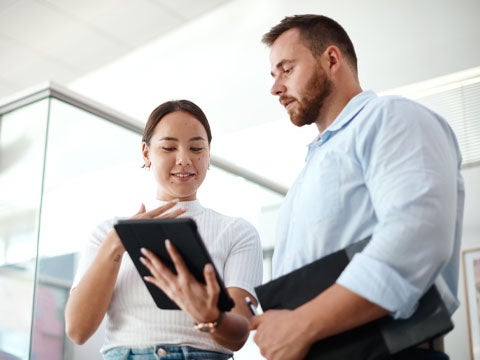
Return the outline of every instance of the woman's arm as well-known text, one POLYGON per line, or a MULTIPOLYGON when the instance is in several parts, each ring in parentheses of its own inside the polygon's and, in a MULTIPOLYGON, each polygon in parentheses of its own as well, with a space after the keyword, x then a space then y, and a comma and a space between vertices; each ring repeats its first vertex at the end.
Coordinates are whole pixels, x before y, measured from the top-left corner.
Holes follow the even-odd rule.
POLYGON ((87 341, 90 337, 97 329, 104 317, 109 306, 124 251, 123 246, 115 231, 111 230, 99 248, 97 253, 93 261, 76 287, 71 292, 65 308, 66 334, 74 343, 80 345, 87 341))
POLYGON ((250 311, 245 301, 245 297, 249 297, 254 301, 255 298, 248 292, 240 288, 230 287, 227 290, 235 303, 235 307, 229 312, 224 313, 222 316, 222 320, 215 332, 209 334, 219 344, 233 351, 239 350, 245 343, 249 335, 249 320, 253 315, 250 311))
MULTIPOLYGON (((122 243, 115 230, 111 230, 106 236, 99 248, 92 262, 81 279, 76 287, 71 292, 65 310, 66 334, 73 342, 80 345, 87 341, 97 329, 101 323, 108 309, 114 290, 123 255, 125 251, 122 243)), ((172 201, 146 213, 143 203, 139 211, 133 218, 138 219, 169 218, 176 217, 185 212, 185 209, 181 208, 165 213, 178 203, 176 201, 172 201)))

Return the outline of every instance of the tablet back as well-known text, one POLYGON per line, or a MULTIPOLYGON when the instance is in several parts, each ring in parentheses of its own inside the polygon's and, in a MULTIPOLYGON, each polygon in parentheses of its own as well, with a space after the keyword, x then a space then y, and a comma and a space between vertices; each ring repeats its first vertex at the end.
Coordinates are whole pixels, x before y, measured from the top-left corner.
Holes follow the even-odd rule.
MULTIPOLYGON (((205 283, 203 275, 203 269, 206 264, 213 262, 198 232, 196 222, 190 218, 177 218, 173 219, 136 219, 120 220, 114 225, 115 229, 141 277, 150 275, 149 271, 139 260, 142 255, 140 249, 144 247, 154 252, 165 265, 175 272, 173 264, 165 246, 165 240, 169 239, 181 255, 189 270, 198 281, 205 283)), ((164 309, 179 309, 176 303, 169 298, 160 288, 144 280, 144 282, 149 292, 158 307, 164 309)), ((229 311, 235 304, 228 294, 217 270, 215 269, 218 282, 221 290, 218 302, 218 306, 221 311, 229 311)))

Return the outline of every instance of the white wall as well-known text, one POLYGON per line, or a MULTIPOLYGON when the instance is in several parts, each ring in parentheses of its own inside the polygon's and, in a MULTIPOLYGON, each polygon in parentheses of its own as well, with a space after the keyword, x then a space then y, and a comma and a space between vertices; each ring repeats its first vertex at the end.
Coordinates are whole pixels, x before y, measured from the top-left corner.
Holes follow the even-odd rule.
MULTIPOLYGON (((480 166, 465 168, 462 173, 464 177, 466 193, 462 247, 462 251, 480 247, 480 170, 480 166)), ((469 340, 466 299, 463 268, 463 261, 459 284, 459 293, 460 306, 453 317, 455 327, 451 333, 447 335, 445 342, 447 351, 450 355, 452 360, 457 360, 470 359, 469 344, 469 340)))
MULTIPOLYGON (((305 137, 292 128, 279 136, 272 125, 279 121, 290 123, 283 110, 269 93, 271 82, 269 74, 268 51, 260 42, 261 36, 286 15, 298 13, 321 13, 337 19, 351 35, 357 50, 360 76, 364 88, 382 91, 444 75, 480 65, 480 28, 478 24, 480 0, 404 0, 400 1, 380 0, 349 1, 297 0, 236 0, 107 66, 71 84, 72 89, 143 121, 157 104, 172 98, 188 98, 196 102, 205 110, 213 128, 214 139, 212 152, 220 156, 228 154, 231 160, 257 168, 268 168, 267 174, 279 182, 290 183, 290 177, 301 164, 305 137), (231 154, 232 147, 238 149, 237 156, 231 154), (258 134, 252 141, 246 134, 258 134), (236 136, 234 132, 240 130, 244 136, 236 136), (230 141, 215 141, 227 137, 230 141), (264 123, 262 128, 253 127, 264 123), (284 168, 290 162, 290 168, 284 168)), ((463 249, 480 246, 480 204, 480 167, 464 169, 467 193, 463 249)), ((456 328, 447 338, 446 348, 453 360, 469 359, 467 317, 464 302, 463 277, 458 288, 462 305, 454 317, 456 328)))

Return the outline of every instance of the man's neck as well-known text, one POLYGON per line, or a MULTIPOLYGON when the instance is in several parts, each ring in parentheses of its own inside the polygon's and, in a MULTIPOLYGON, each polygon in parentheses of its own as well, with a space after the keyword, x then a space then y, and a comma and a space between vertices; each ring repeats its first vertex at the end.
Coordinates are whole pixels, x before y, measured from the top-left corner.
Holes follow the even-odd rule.
POLYGON ((327 99, 326 103, 319 116, 315 123, 320 133, 323 133, 335 120, 341 112, 350 101, 350 100, 363 91, 359 85, 357 86, 352 86, 348 91, 338 92, 333 92, 331 95, 331 99, 327 99))

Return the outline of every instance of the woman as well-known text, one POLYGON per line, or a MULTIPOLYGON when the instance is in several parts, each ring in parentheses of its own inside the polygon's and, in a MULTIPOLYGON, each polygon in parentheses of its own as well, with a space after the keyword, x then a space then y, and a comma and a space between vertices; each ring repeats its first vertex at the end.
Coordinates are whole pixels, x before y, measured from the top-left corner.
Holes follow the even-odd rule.
POLYGON ((209 124, 202 110, 192 102, 184 100, 166 102, 155 109, 147 121, 142 140, 144 167, 150 170, 157 184, 155 207, 147 210, 143 204, 134 219, 168 218, 186 216, 193 218, 204 241, 235 305, 231 311, 222 314, 216 306, 219 293, 219 288, 211 265, 207 265, 204 270, 206 284, 198 283, 185 267, 181 258, 172 245, 167 242, 167 248, 176 267, 176 275, 167 269, 155 255, 144 248, 142 261, 152 274, 145 279, 160 287, 182 310, 162 310, 156 306, 130 259, 113 227, 117 219, 110 220, 100 225, 92 235, 80 262, 65 312, 67 336, 77 344, 83 344, 96 330, 107 313, 106 336, 101 351, 105 359, 229 359, 233 352, 241 348, 248 337, 250 312, 244 300, 247 295, 253 299, 254 287, 260 284, 262 279, 262 255, 259 237, 254 227, 243 219, 225 216, 202 206, 197 199, 197 191, 204 179, 209 166, 211 134, 209 124))

